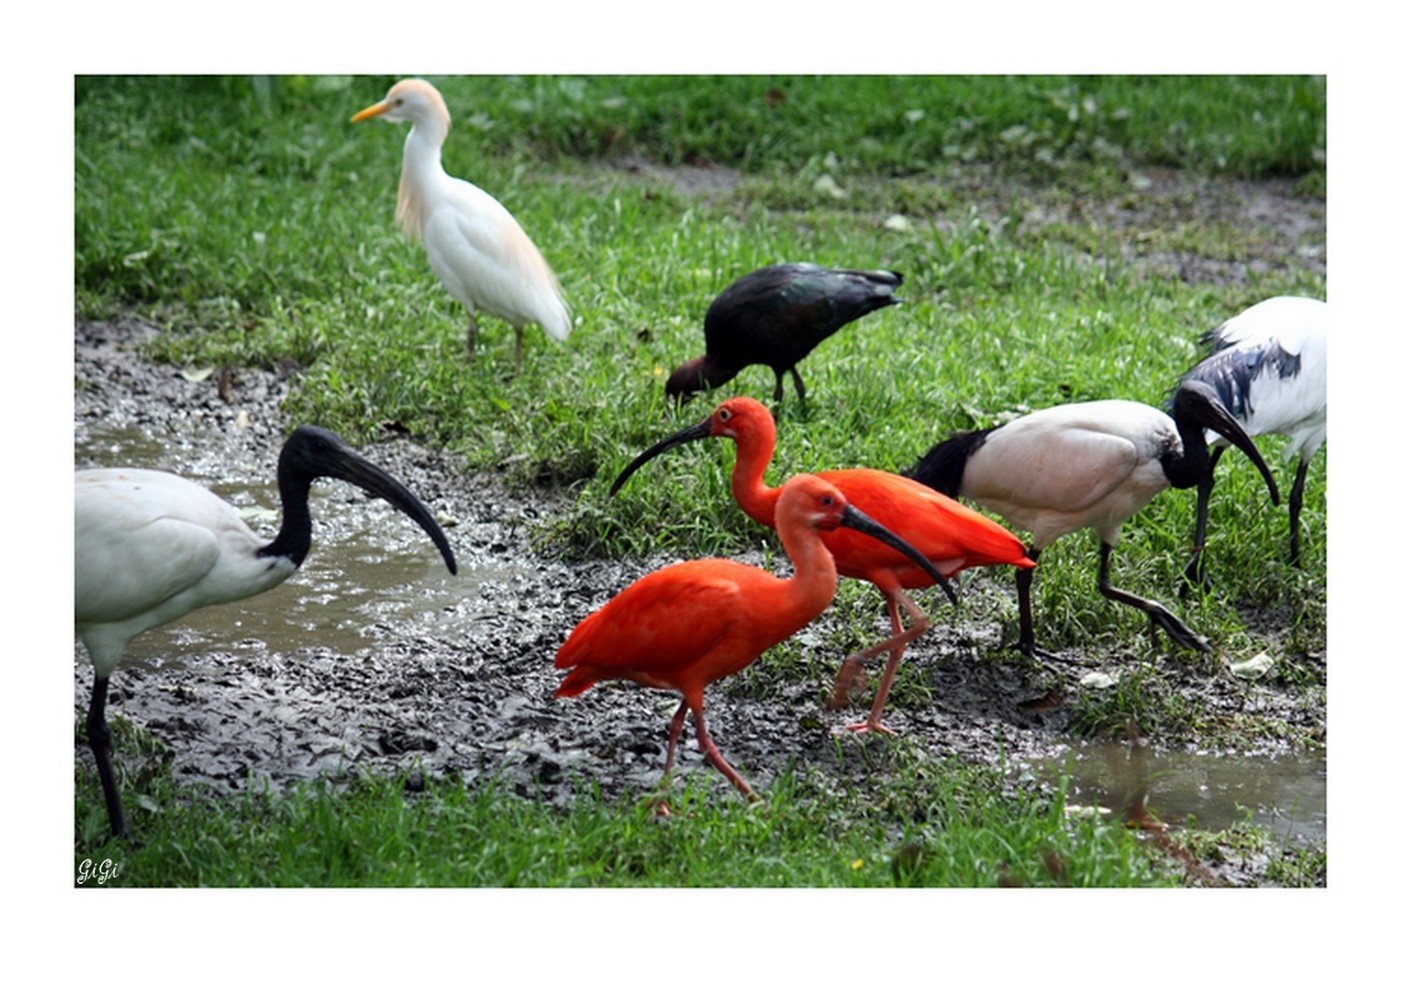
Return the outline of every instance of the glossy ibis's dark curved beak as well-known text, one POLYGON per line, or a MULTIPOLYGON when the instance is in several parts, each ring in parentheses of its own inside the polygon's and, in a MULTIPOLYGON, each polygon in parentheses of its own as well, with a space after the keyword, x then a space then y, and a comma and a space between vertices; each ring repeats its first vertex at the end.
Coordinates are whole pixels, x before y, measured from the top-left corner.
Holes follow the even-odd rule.
POLYGON ((930 561, 903 538, 848 503, 842 514, 841 521, 842 525, 864 533, 890 546, 903 554, 930 575, 946 594, 952 604, 957 605, 957 597, 946 577, 937 570, 930 561))
POLYGON ((610 496, 614 496, 635 471, 656 456, 670 449, 691 441, 701 440, 711 436, 712 417, 708 415, 703 421, 682 430, 663 440, 656 443, 634 458, 619 476, 615 480, 610 488, 610 496))
POLYGON ((1278 505, 1280 501, 1279 490, 1272 474, 1252 439, 1224 405, 1215 391, 1204 383, 1188 380, 1177 389, 1177 396, 1189 396, 1203 404, 1198 418, 1203 426, 1216 432, 1243 452, 1259 470, 1264 478, 1270 493, 1272 504, 1278 505))

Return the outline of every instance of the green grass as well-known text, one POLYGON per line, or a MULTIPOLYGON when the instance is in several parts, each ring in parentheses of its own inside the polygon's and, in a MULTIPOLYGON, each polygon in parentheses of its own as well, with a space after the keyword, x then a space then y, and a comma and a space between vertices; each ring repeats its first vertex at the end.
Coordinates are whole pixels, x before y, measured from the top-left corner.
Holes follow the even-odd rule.
MULTIPOLYGON (((767 262, 797 259, 904 271, 903 306, 868 316, 821 346, 803 365, 810 405, 784 407, 771 483, 798 471, 858 465, 904 470, 946 434, 1069 400, 1122 396, 1158 405, 1198 352, 1197 333, 1269 294, 1327 295, 1324 280, 1256 232, 1192 210, 1191 198, 1148 176, 1166 166, 1221 184, 1232 178, 1288 178, 1304 193, 1324 190, 1325 85, 1319 78, 468 77, 437 80, 455 117, 444 164, 496 194, 518 217, 557 270, 579 321, 564 347, 530 330, 524 371, 512 378, 510 328, 487 316, 474 362, 465 362, 465 318, 392 222, 403 128, 347 120, 385 91, 390 78, 140 78, 78 78, 75 89, 75 305, 80 316, 140 315, 168 332, 151 351, 160 360, 266 366, 291 357, 300 367, 285 422, 317 421, 361 442, 392 422, 521 488, 551 489, 564 502, 535 529, 538 546, 561 557, 730 553, 774 542, 735 508, 726 485, 732 446, 711 440, 665 455, 610 500, 606 487, 634 453, 733 392, 771 398, 771 374, 755 368, 677 417, 664 408, 661 386, 672 365, 699 352, 704 308, 729 281, 767 262), (738 182, 697 196, 673 192, 667 175, 614 169, 621 157, 665 167, 732 167, 738 182), (1184 281, 1182 259, 1222 278, 1184 281)), ((347 797, 317 790, 226 805, 168 794, 127 872, 155 883, 243 883, 262 865, 279 885, 339 880, 378 883, 564 884, 615 877, 632 863, 587 851, 539 868, 534 839, 481 867, 424 836, 435 822, 459 830, 502 809, 501 827, 638 842, 640 883, 891 884, 897 855, 918 884, 991 879, 975 829, 954 845, 944 827, 843 815, 835 842, 823 799, 797 781, 780 787, 766 812, 750 813, 719 795, 692 803, 699 821, 667 833, 632 804, 592 803, 571 816, 440 785, 420 798, 372 782, 347 797), (666 837, 754 837, 781 846, 796 867, 757 874, 656 861, 666 837), (357 857, 353 846, 391 835, 404 859, 357 857), (299 848, 292 830, 311 815, 326 844, 299 848), (270 828, 245 849, 212 842, 263 823, 270 828), (941 867, 964 851, 967 867, 941 867)), ((1182 611, 1227 656, 1257 645, 1253 615, 1281 616, 1284 654, 1326 647, 1326 449, 1314 461, 1304 517, 1304 571, 1287 570, 1287 514, 1268 507, 1257 474, 1236 454, 1225 459, 1212 507, 1211 572, 1219 588, 1182 611)), ((1048 647, 1110 643, 1150 656, 1141 616, 1095 594, 1096 541, 1083 532, 1050 548, 1037 571, 1037 638, 1048 647)), ((1116 584, 1176 604, 1176 575, 1187 554, 1194 495, 1172 491, 1128 524, 1114 563, 1116 584)), ((1127 717, 1182 736, 1199 721, 1153 674, 1086 715, 1084 728, 1113 731, 1127 717)), ((1020 802, 987 823, 1027 823, 1038 832, 994 858, 1033 883, 1042 842, 1068 856, 1072 838, 1041 802, 1020 802)), ((1098 831, 1106 879, 1140 879, 1119 838, 1098 831)), ((1301 656, 1287 658, 1280 683, 1318 684, 1301 656)), ((1279 440, 1260 444, 1286 491, 1279 440)), ((845 587, 837 609, 873 599, 845 587)), ((935 783, 985 780, 939 769, 935 783)), ((79 846, 101 834, 80 824, 79 846)))
POLYGON ((762 805, 744 804, 721 779, 705 771, 671 795, 672 819, 659 820, 647 800, 604 801, 595 790, 581 788, 570 810, 529 802, 491 784, 472 789, 450 779, 407 786, 404 779, 363 776, 299 787, 286 795, 248 791, 232 798, 172 786, 168 775, 147 775, 133 824, 137 844, 104 842, 100 830, 106 820, 96 782, 88 776, 81 822, 94 832, 75 846, 75 870, 107 860, 119 868, 109 885, 266 886, 690 887, 845 887, 1025 885, 1108 886, 1179 884, 1181 878, 1118 822, 1066 819, 1064 789, 1048 797, 1031 790, 1005 794, 996 773, 947 761, 897 759, 897 766, 869 780, 859 798, 840 785, 784 775, 774 782, 762 805))

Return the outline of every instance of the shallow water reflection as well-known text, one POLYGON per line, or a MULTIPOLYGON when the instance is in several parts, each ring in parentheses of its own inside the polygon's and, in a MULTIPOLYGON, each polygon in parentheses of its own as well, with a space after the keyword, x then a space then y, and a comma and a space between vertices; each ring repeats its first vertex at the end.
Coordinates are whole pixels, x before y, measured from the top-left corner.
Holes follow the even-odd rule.
POLYGON ((1199 829, 1220 830, 1246 818, 1281 837, 1323 842, 1326 836, 1326 755, 1322 752, 1304 751, 1282 756, 1213 754, 1102 742, 1071 748, 1058 757, 1023 762, 1023 766, 1042 779, 1056 781, 1069 767, 1071 804, 1106 807, 1118 811, 1138 797, 1147 795, 1143 803, 1151 814, 1174 829, 1192 825, 1199 829))
MULTIPOLYGON (((388 625, 398 633, 436 633, 460 627, 461 617, 446 612, 476 594, 483 583, 510 578, 510 567, 465 550, 461 538, 452 539, 459 566, 457 576, 449 575, 436 548, 420 527, 384 501, 336 480, 319 480, 312 489, 313 544, 306 562, 287 581, 267 592, 229 604, 201 608, 175 622, 135 637, 126 650, 128 660, 169 660, 200 653, 249 649, 285 654, 313 645, 349 655, 370 649, 388 625)), ((234 468, 213 449, 156 438, 135 427, 96 432, 74 449, 77 463, 171 469, 206 487, 235 506, 254 531, 271 541, 280 522, 280 500, 272 470, 234 468)))

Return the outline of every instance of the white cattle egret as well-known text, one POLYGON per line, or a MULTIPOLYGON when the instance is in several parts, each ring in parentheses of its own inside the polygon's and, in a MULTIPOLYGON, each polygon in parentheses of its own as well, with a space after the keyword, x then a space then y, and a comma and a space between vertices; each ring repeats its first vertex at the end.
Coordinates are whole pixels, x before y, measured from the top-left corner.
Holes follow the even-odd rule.
POLYGON ((775 402, 783 401, 783 374, 790 373, 801 401, 805 402, 805 385, 795 366, 828 337, 852 321, 875 310, 901 302, 892 294, 903 278, 897 272, 832 269, 809 263, 769 265, 743 276, 725 288, 707 310, 704 327, 706 353, 675 368, 665 389, 674 398, 725 385, 743 368, 757 363, 771 367, 776 377, 775 402))
MULTIPOLYGON (((1203 336, 1202 342, 1211 352, 1183 376, 1181 381, 1206 383, 1252 438, 1273 433, 1291 438, 1283 461, 1298 453, 1298 466, 1289 497, 1290 539, 1290 563, 1299 565, 1299 524, 1306 474, 1310 460, 1326 438, 1327 405, 1326 376, 1327 304, 1307 297, 1279 296, 1257 303, 1203 336)), ((1206 540, 1207 506, 1214 483, 1214 470, 1227 443, 1207 438, 1213 450, 1207 473, 1198 486, 1197 518, 1193 554, 1183 574, 1192 582, 1205 583, 1201 562, 1206 540)))
POLYGON ((177 620, 196 608, 239 600, 266 591, 290 577, 310 550, 312 525, 308 504, 310 484, 319 477, 339 478, 389 502, 423 527, 439 549, 451 574, 457 565, 446 536, 427 509, 403 484, 347 447, 337 436, 319 427, 303 426, 292 433, 280 452, 277 475, 284 518, 277 536, 270 542, 255 535, 231 505, 204 488, 168 472, 126 468, 94 468, 75 472, 75 631, 88 649, 94 668, 94 683, 87 725, 114 837, 128 832, 110 760, 110 733, 104 716, 109 679, 129 640, 146 630, 177 620))
POLYGON ((475 351, 478 309, 507 321, 516 332, 515 365, 520 370, 524 325, 536 322, 552 340, 563 342, 570 333, 571 321, 558 281, 543 256, 513 216, 494 197, 469 182, 448 175, 441 164, 442 147, 450 129, 450 115, 439 91, 426 81, 408 78, 393 85, 383 100, 354 114, 352 123, 379 116, 388 122, 412 122, 405 144, 396 215, 397 222, 407 234, 423 243, 433 272, 453 296, 466 307, 469 319, 468 352, 475 351))
MULTIPOLYGON (((1106 598, 1137 607, 1181 646, 1205 652, 1208 644, 1160 604, 1112 587, 1108 561, 1123 524, 1163 489, 1196 487, 1211 468, 1205 430, 1213 430, 1242 449, 1260 469, 1277 504, 1279 492, 1255 445, 1208 386, 1187 382, 1175 393, 1172 416, 1142 403, 1117 400, 1064 404, 1028 414, 996 428, 960 433, 931 449, 911 474, 915 479, 947 495, 966 497, 999 513, 1019 529, 1033 532, 1033 544, 1028 553, 1033 560, 1058 537, 1083 527, 1094 527, 1101 538, 1098 588, 1106 598)), ((1019 649, 1035 658, 1030 600, 1031 569, 1017 569, 1020 625, 1019 649)))

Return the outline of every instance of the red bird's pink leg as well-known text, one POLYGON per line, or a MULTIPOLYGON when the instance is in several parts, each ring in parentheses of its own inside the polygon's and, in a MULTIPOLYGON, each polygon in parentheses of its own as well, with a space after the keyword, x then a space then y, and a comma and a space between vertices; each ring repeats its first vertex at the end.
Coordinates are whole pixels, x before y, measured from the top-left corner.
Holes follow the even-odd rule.
POLYGON ((883 652, 888 652, 887 665, 866 722, 848 725, 847 729, 853 732, 864 732, 873 731, 893 735, 893 731, 881 724, 883 709, 905 649, 910 642, 922 635, 929 625, 928 618, 901 589, 897 589, 886 593, 892 626, 892 638, 860 654, 862 659, 873 658, 883 652), (901 606, 910 614, 911 626, 905 630, 900 613, 901 606))
POLYGON ((670 818, 670 810, 665 798, 677 746, 686 715, 690 707, 684 697, 669 726, 669 739, 667 757, 662 780, 657 793, 653 809, 660 818, 670 818))
POLYGON ((863 652, 847 657, 840 669, 826 704, 828 710, 839 710, 847 707, 850 703, 850 690, 854 688, 864 688, 868 682, 865 667, 865 658, 867 654, 863 652))
POLYGON ((707 755, 718 770, 740 791, 751 801, 757 801, 758 797, 749 785, 725 759, 709 735, 700 710, 696 708, 694 715, 698 736, 698 745, 707 755))
POLYGON ((663 782, 667 782, 674 760, 675 753, 685 718, 690 706, 687 702, 683 699, 669 726, 669 740, 667 757, 664 769, 663 782))

